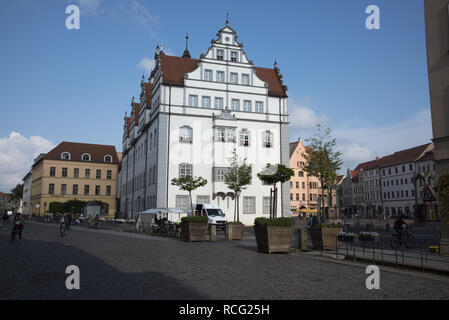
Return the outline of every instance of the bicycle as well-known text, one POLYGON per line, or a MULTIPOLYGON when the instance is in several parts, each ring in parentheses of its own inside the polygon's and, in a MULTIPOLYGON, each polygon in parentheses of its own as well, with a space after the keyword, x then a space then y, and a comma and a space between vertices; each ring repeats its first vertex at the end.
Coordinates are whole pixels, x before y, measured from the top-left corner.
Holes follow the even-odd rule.
POLYGON ((390 244, 393 249, 398 249, 400 246, 404 245, 409 249, 413 248, 415 243, 415 239, 414 236, 409 233, 409 227, 405 227, 405 235, 401 233, 401 237, 398 233, 393 233, 392 236, 392 240, 391 238, 390 244))
POLYGON ((66 228, 65 223, 61 223, 60 228, 60 233, 61 237, 65 237, 66 232, 66 228))

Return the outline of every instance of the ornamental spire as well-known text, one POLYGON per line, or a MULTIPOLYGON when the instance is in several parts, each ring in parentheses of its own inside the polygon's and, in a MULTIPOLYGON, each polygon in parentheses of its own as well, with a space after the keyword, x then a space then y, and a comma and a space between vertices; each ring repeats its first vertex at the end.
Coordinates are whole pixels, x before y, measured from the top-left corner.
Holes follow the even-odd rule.
POLYGON ((187 32, 186 35, 186 48, 184 52, 182 57, 185 58, 191 58, 191 56, 188 50, 188 41, 189 37, 187 32))

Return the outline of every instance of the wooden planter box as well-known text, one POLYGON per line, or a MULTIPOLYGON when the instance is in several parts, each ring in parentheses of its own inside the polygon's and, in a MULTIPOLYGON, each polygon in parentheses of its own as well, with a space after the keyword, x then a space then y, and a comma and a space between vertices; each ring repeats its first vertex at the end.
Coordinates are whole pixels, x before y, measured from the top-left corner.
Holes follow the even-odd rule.
POLYGON ((258 249, 259 252, 263 252, 269 254, 275 252, 288 253, 293 237, 293 227, 265 226, 255 225, 254 228, 258 249))
POLYGON ((322 233, 321 229, 317 229, 311 228, 309 230, 311 238, 313 250, 322 250, 323 242, 322 233))
POLYGON ((226 239, 229 240, 240 240, 243 238, 244 226, 243 224, 227 224, 226 227, 225 231, 226 233, 226 239))
POLYGON ((340 228, 329 228, 323 227, 322 229, 323 249, 326 250, 334 250, 339 247, 339 241, 337 241, 337 235, 343 230, 340 228))
POLYGON ((208 223, 193 223, 191 222, 187 223, 182 221, 181 226, 181 236, 182 240, 187 242, 206 241, 207 232, 208 228, 208 223))

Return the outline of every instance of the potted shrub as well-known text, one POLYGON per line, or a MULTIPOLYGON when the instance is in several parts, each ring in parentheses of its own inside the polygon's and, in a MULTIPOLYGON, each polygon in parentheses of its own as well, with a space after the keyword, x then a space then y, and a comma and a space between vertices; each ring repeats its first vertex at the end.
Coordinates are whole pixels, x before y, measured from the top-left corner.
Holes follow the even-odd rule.
POLYGON ((226 235, 226 239, 229 240, 240 240, 243 238, 244 226, 241 222, 230 222, 226 224, 226 230, 225 228, 226 235))
POLYGON ((355 233, 349 232, 345 232, 341 231, 343 232, 338 233, 337 237, 339 241, 344 242, 346 242, 353 243, 355 238, 357 235, 355 233))
POLYGON ((203 216, 192 216, 188 217, 184 217, 180 220, 182 221, 181 226, 181 237, 183 241, 191 242, 198 241, 205 241, 206 239, 208 227, 208 218, 203 216))
POLYGON ((337 247, 339 247, 339 243, 337 240, 337 236, 342 230, 341 226, 340 225, 332 224, 323 224, 321 227, 322 236, 323 242, 323 249, 333 250, 337 247))
POLYGON ((275 252, 288 253, 293 237, 293 219, 284 217, 282 218, 274 218, 270 219, 266 218, 256 218, 254 228, 258 250, 260 252, 268 253, 269 254, 275 252))
POLYGON ((379 234, 376 232, 367 232, 361 231, 359 235, 359 240, 362 241, 374 241, 379 234))

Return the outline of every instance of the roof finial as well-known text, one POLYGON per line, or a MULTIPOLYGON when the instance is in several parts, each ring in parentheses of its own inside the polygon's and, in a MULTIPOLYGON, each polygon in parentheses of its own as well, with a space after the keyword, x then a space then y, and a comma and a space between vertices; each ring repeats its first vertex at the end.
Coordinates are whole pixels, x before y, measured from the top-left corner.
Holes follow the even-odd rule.
POLYGON ((226 21, 226 26, 229 26, 229 12, 227 12, 226 21))
POLYGON ((190 54, 188 50, 188 41, 189 37, 187 32, 186 35, 186 48, 184 52, 182 57, 185 58, 191 58, 190 54))

